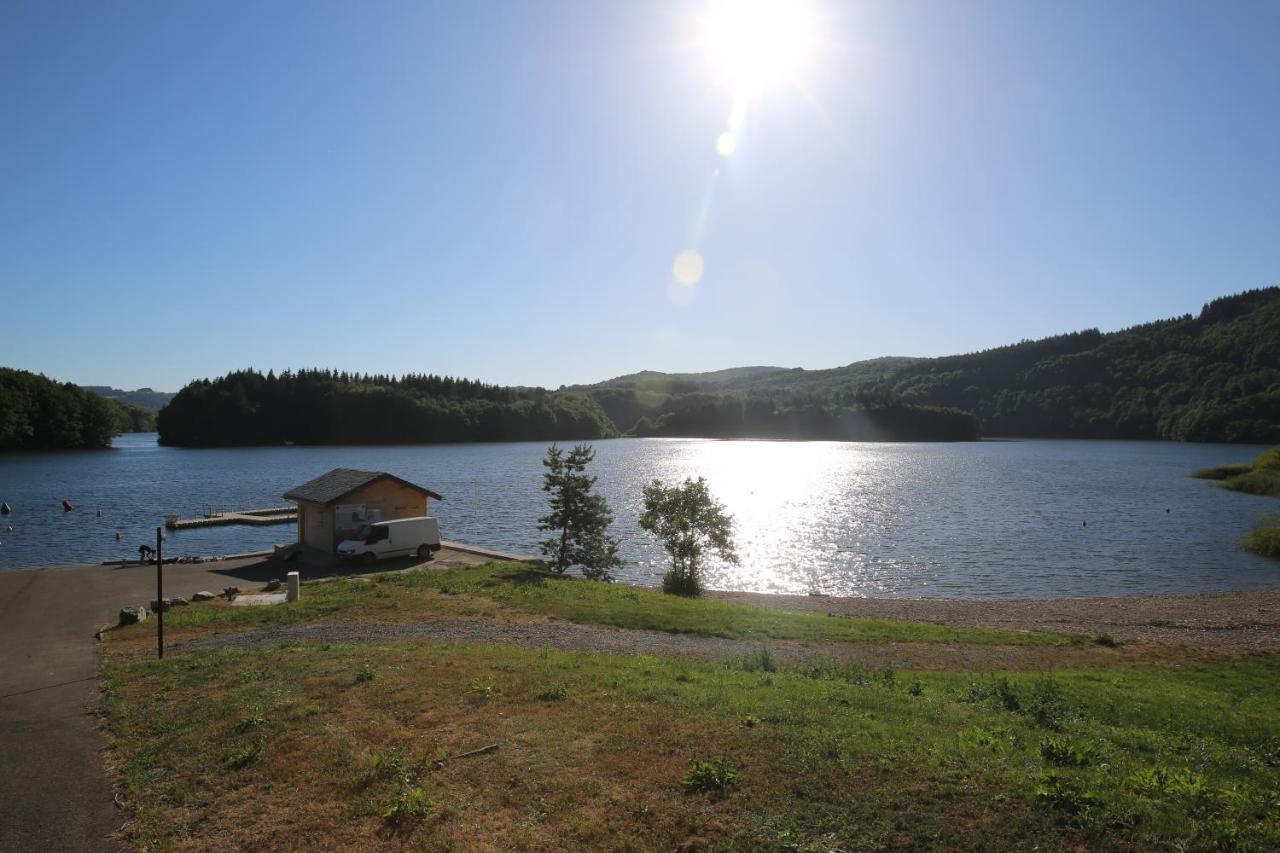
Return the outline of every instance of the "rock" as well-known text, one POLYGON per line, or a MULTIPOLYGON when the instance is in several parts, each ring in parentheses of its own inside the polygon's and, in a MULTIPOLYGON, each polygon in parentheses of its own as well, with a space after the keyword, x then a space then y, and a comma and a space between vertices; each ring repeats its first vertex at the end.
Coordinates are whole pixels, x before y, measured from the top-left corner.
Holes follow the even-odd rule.
POLYGON ((121 609, 119 613, 119 624, 123 626, 138 623, 146 620, 147 616, 147 609, 140 605, 135 606, 128 606, 121 609))
POLYGON ((175 596, 167 599, 167 601, 169 606, 188 606, 189 602, 184 598, 180 596, 175 596))
POLYGON ((212 600, 217 597, 212 592, 204 591, 197 591, 192 596, 192 601, 199 602, 212 600))
POLYGON ((152 613, 157 613, 169 610, 169 604, 167 600, 152 600, 149 605, 152 613))
POLYGON ((282 585, 281 581, 278 579, 272 579, 265 585, 265 591, 271 592, 281 589, 282 585))

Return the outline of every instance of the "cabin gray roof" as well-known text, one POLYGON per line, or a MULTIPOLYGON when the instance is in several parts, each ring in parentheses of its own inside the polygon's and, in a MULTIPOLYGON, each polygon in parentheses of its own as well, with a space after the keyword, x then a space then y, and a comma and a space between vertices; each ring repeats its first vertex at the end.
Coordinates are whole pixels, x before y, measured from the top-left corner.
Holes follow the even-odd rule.
POLYGON ((442 496, 435 492, 407 481, 386 472, 361 470, 345 468, 336 468, 283 494, 283 498, 287 499, 327 505, 335 502, 368 485, 385 478, 417 491, 432 499, 443 500, 442 496))

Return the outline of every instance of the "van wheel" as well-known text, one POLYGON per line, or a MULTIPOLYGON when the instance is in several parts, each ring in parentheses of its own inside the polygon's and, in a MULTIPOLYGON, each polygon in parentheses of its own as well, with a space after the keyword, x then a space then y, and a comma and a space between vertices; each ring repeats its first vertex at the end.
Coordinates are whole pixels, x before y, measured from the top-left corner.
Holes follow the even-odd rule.
POLYGON ((372 552, 367 552, 363 554, 363 562, 366 564, 372 564, 376 562, 376 555, 372 552))
POLYGON ((418 547, 417 552, 417 558, 424 560, 430 560, 432 555, 432 550, 429 545, 423 544, 418 547))

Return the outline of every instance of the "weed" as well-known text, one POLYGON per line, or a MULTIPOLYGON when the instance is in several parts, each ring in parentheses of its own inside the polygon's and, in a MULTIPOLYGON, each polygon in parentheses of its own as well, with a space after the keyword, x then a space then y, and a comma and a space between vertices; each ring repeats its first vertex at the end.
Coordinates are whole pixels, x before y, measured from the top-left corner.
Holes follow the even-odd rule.
POLYGON ((266 719, 258 713, 253 714, 242 718, 235 724, 235 731, 239 733, 244 733, 254 728, 262 726, 266 724, 266 719))
POLYGON ((563 701, 567 699, 569 695, 569 691, 565 686, 557 684, 539 687, 535 693, 536 698, 542 701, 563 701))
POLYGON ((1096 747, 1090 744, 1083 744, 1058 736, 1050 736, 1041 740, 1039 748, 1042 758, 1048 763, 1062 767, 1083 767, 1091 763, 1096 753, 1096 747))
POLYGON ((357 671, 354 678, 354 683, 359 684, 372 682, 376 677, 376 671, 369 663, 364 663, 357 671))
POLYGON ((725 759, 717 757, 709 760, 694 761, 680 783, 687 793, 710 793, 721 797, 736 783, 740 775, 740 770, 727 762, 725 759))
POLYGON ((418 823, 435 811, 435 804, 421 787, 402 784, 394 795, 383 805, 382 817, 392 824, 402 827, 418 823))
POLYGON ((240 750, 230 756, 227 761, 228 768, 233 770, 245 768, 257 762, 261 756, 266 742, 261 738, 254 738, 240 750))
POLYGON ((1207 794, 1206 784, 1203 777, 1187 768, 1172 769, 1162 766, 1155 766, 1136 771, 1129 779, 1130 787, 1137 793, 1150 799, 1159 799, 1172 798, 1186 800, 1198 800, 1207 794))
POLYGON ((470 692, 481 701, 487 701, 501 694, 502 691, 498 688, 493 680, 489 679, 477 679, 470 684, 470 692))
POLYGON ((1021 710, 1021 700, 1016 690, 1006 677, 1001 677, 996 682, 990 693, 991 697, 999 708, 1012 712, 1017 712, 1021 710))
POLYGON ((1109 648, 1116 648, 1122 644, 1109 633, 1104 632, 1093 637, 1092 641, 1093 644, 1109 648))
POLYGON ((1058 809, 1076 816, 1099 805, 1101 801, 1096 794, 1086 789, 1075 779, 1064 775, 1057 771, 1045 771, 1034 792, 1036 801, 1042 805, 1058 809))
POLYGON ((761 723, 761 719, 757 716, 749 714, 740 718, 739 722, 741 726, 748 728, 753 728, 757 726, 761 723))
POLYGON ((383 781, 395 781, 405 779, 407 775, 403 751, 398 747, 392 747, 385 751, 374 751, 369 759, 373 776, 383 781))
POLYGON ((907 686, 907 693, 912 696, 922 696, 924 692, 923 684, 918 680, 914 680, 907 686))
POLYGON ((1025 710, 1038 726, 1054 730, 1060 729, 1065 722, 1068 715, 1068 709, 1065 695, 1060 685, 1052 675, 1044 674, 1036 680, 1031 689, 1030 697, 1025 710))
POLYGON ((890 666, 886 666, 880 671, 879 678, 884 686, 891 689, 895 687, 896 683, 896 671, 890 666))
POLYGON ((739 667, 745 672, 755 672, 759 671, 772 673, 778 671, 778 662, 768 647, 762 645, 755 651, 744 656, 739 659, 739 667))

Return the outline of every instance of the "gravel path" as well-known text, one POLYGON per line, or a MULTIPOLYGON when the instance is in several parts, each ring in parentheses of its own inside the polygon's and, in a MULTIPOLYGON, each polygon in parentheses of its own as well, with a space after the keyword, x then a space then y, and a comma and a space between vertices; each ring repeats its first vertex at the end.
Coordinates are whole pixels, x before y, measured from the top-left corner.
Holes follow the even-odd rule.
POLYGON ((408 640, 516 645, 535 649, 586 650, 617 654, 680 656, 712 660, 730 660, 758 651, 764 644, 777 659, 794 664, 820 657, 863 666, 929 670, 1007 670, 1190 662, 1214 657, 1175 648, 1140 645, 1111 649, 1088 644, 1080 646, 1012 646, 906 643, 881 644, 826 642, 807 643, 781 640, 758 642, 647 630, 624 629, 553 621, 509 621, 453 618, 428 621, 387 623, 383 622, 320 623, 270 627, 174 643, 172 649, 189 651, 297 643, 384 643, 408 640))
POLYGON ((1089 635, 1108 633, 1120 640, 1179 645, 1229 652, 1280 650, 1280 589, 1265 590, 1178 596, 1047 599, 1043 600, 871 599, 722 592, 710 593, 720 600, 798 611, 992 628, 1050 631, 1089 635))

